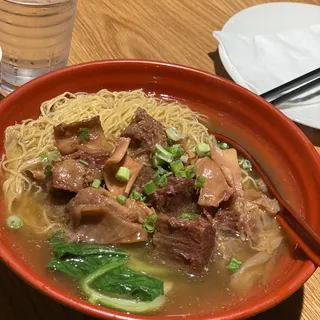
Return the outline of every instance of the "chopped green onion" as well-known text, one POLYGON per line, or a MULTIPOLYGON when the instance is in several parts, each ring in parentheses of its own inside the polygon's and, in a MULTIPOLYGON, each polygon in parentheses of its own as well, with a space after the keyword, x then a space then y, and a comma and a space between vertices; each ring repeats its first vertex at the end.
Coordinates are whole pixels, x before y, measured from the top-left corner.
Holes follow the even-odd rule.
POLYGON ((164 149, 160 144, 156 144, 156 148, 155 155, 156 158, 164 160, 164 161, 169 163, 172 162, 172 161, 174 157, 171 153, 164 149))
POLYGON ((189 159, 189 156, 187 155, 182 155, 180 158, 180 159, 183 163, 187 163, 189 159))
POLYGON ((146 196, 134 190, 132 190, 130 194, 130 199, 132 199, 138 201, 144 202, 146 200, 146 196))
POLYGON ((83 165, 87 167, 89 166, 89 163, 85 161, 80 159, 78 162, 83 165))
POLYGON ((50 165, 46 165, 44 169, 44 173, 47 178, 51 177, 52 173, 52 166, 50 165))
POLYGON ((116 199, 119 203, 123 205, 125 203, 127 199, 126 197, 120 194, 116 197, 116 199))
POLYGON ((196 188, 200 188, 199 189, 203 187, 206 180, 206 178, 200 175, 200 176, 197 177, 195 181, 195 184, 196 188))
POLYGON ((152 158, 152 167, 155 168, 159 167, 165 164, 167 164, 165 163, 167 162, 162 159, 158 158, 154 155, 152 158))
POLYGON ((186 172, 187 178, 193 178, 195 175, 196 170, 196 166, 194 165, 191 165, 187 166, 185 170, 186 172))
POLYGON ((49 155, 49 160, 53 162, 58 160, 60 156, 60 153, 57 151, 52 153, 49 155))
POLYGON ((139 200, 142 195, 142 194, 134 190, 132 190, 130 194, 130 199, 137 200, 139 200))
POLYGON ((175 144, 171 146, 166 148, 166 150, 172 154, 174 158, 180 157, 184 154, 184 150, 181 146, 180 144, 175 144))
POLYGON ((117 172, 116 175, 116 179, 122 182, 128 182, 130 178, 131 172, 131 170, 129 168, 125 167, 120 167, 117 172))
POLYGON ((151 180, 150 181, 146 183, 143 187, 144 191, 146 195, 150 195, 156 192, 157 190, 156 184, 151 180))
POLYGON ((178 177, 187 178, 187 175, 185 171, 179 171, 175 173, 175 176, 178 177))
POLYGON ((42 162, 49 162, 48 156, 47 152, 43 152, 40 154, 40 158, 42 162))
POLYGON ((78 138, 80 142, 84 142, 86 140, 90 140, 90 133, 88 128, 80 128, 78 131, 78 138))
POLYGON ((195 151, 197 155, 201 156, 199 157, 210 156, 211 152, 210 153, 210 148, 209 144, 203 143, 199 143, 196 147, 195 151))
POLYGON ((166 131, 167 137, 173 141, 178 141, 182 139, 182 136, 180 132, 174 128, 170 127, 171 128, 167 128, 166 131))
POLYGON ((229 145, 225 142, 220 142, 219 146, 220 148, 220 149, 224 150, 229 149, 229 145))
POLYGON ((240 268, 242 264, 242 262, 234 258, 232 258, 226 268, 231 271, 234 272, 235 272, 240 269, 240 268))
POLYGON ((143 224, 143 228, 149 233, 153 233, 155 231, 157 219, 157 214, 155 213, 153 213, 147 217, 144 221, 143 224))
POLYGON ((243 161, 240 166, 241 166, 242 169, 250 171, 251 169, 252 171, 252 165, 250 161, 246 159, 244 160, 243 161))
POLYGON ((54 152, 49 155, 48 154, 47 152, 42 152, 40 155, 40 157, 41 161, 46 163, 55 161, 59 159, 60 155, 61 154, 57 151, 55 152, 54 152))
POLYGON ((194 220, 196 217, 194 214, 190 213, 183 213, 178 217, 182 220, 194 220))
POLYGON ((16 230, 21 228, 22 226, 23 228, 23 221, 20 216, 15 215, 11 215, 7 217, 6 222, 7 226, 11 229, 15 229, 16 230))
POLYGON ((158 186, 162 188, 162 187, 168 183, 168 181, 167 176, 171 174, 169 173, 170 174, 161 175, 163 176, 159 175, 155 177, 155 181, 158 186))
POLYGON ((175 161, 170 164, 170 169, 171 167, 172 172, 176 174, 179 171, 183 170, 184 168, 183 162, 180 160, 176 160, 178 161, 175 161))
POLYGON ((172 140, 168 138, 167 141, 168 146, 172 146, 174 144, 174 140, 173 142, 172 140))
POLYGON ((161 167, 156 167, 158 168, 154 177, 155 181, 156 184, 160 187, 162 187, 167 184, 168 180, 167 177, 173 173, 169 172, 168 171, 161 167))
POLYGON ((158 166, 157 169, 155 176, 167 174, 169 172, 160 166, 158 166))
POLYGON ((98 189, 100 187, 101 183, 102 182, 98 179, 95 179, 92 183, 91 187, 92 186, 94 188, 98 189))

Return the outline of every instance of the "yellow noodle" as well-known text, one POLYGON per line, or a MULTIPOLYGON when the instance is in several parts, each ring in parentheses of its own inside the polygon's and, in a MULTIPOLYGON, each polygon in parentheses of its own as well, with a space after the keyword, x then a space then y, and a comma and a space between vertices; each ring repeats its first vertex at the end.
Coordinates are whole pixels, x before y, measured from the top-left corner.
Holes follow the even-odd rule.
MULTIPOLYGON (((114 141, 131 121, 137 108, 142 107, 152 116, 166 127, 174 127, 180 131, 185 139, 187 147, 191 149, 201 142, 205 142, 211 145, 217 144, 214 137, 208 134, 208 129, 199 121, 205 117, 192 111, 187 107, 175 102, 170 103, 157 99, 151 94, 147 95, 141 90, 117 92, 111 92, 107 90, 103 90, 94 94, 80 93, 74 94, 67 92, 43 103, 40 108, 40 116, 37 120, 29 119, 25 120, 21 123, 7 128, 5 134, 5 144, 6 156, 2 161, 1 166, 5 179, 2 190, 5 194, 9 213, 11 212, 15 201, 19 199, 24 192, 36 191, 38 195, 41 191, 41 187, 35 184, 27 175, 28 169, 38 161, 42 152, 48 152, 57 150, 54 142, 53 127, 61 123, 69 123, 87 119, 99 115, 105 135, 114 141)), ((46 232, 52 228, 52 224, 57 225, 59 220, 55 217, 47 217, 44 209, 44 223, 41 232, 46 232)))

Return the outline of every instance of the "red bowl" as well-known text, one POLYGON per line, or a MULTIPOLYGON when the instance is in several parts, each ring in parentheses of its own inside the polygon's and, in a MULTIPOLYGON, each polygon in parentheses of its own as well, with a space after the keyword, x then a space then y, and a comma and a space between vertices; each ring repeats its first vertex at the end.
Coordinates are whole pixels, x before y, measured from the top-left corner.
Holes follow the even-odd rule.
MULTIPOLYGON (((254 94, 229 81, 208 73, 186 67, 159 62, 123 60, 124 61, 105 61, 81 64, 50 73, 30 82, 5 98, 0 104, 1 154, 3 150, 4 129, 8 126, 27 118, 38 118, 40 103, 66 91, 75 92, 96 92, 103 88, 111 90, 129 90, 143 88, 145 92, 155 92, 157 96, 167 99, 173 99, 188 105, 193 109, 209 116, 211 129, 236 141, 250 153, 261 165, 283 196, 297 211, 301 213, 312 227, 319 232, 320 226, 320 203, 317 199, 320 188, 320 164, 319 157, 311 143, 295 125, 270 104, 254 94)), ((267 290, 228 310, 200 316, 196 319, 239 319, 254 315, 274 306, 296 291, 315 272, 315 265, 299 251, 294 255, 285 255, 272 278, 267 290)), ((155 316, 150 317, 130 315, 92 305, 62 290, 45 280, 16 250, 14 234, 2 229, 0 236, 0 256, 7 265, 25 280, 37 289, 60 302, 85 313, 103 318, 128 319, 160 319, 155 316)), ((4 220, 3 198, 0 213, 0 221, 4 220)))

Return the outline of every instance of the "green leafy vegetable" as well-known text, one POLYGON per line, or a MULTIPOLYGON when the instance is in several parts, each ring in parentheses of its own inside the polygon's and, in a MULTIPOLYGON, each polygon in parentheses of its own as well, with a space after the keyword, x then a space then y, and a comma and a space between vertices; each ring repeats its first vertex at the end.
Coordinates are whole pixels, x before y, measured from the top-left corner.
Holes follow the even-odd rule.
POLYGON ((88 128, 80 128, 78 131, 78 138, 80 142, 89 141, 90 139, 90 132, 88 128))
POLYGON ((201 188, 203 187, 206 180, 206 178, 201 175, 197 177, 195 183, 196 188, 200 189, 201 188))
MULTIPOLYGON (((83 291, 88 297, 88 301, 94 304, 101 304, 107 307, 111 307, 117 309, 129 312, 145 312, 152 311, 161 307, 165 303, 163 284, 162 285, 161 295, 158 294, 157 298, 153 299, 151 302, 147 302, 129 299, 115 298, 106 295, 98 291, 91 287, 91 284, 94 284, 95 280, 102 277, 105 274, 109 275, 109 271, 111 271, 116 268, 124 264, 125 263, 121 262, 114 262, 106 265, 96 271, 85 278, 82 282, 81 287, 83 291)), ((151 278, 155 280, 157 279, 151 278)))
POLYGON ((22 226, 23 228, 23 221, 21 217, 16 215, 11 215, 7 217, 6 222, 7 226, 11 229, 15 229, 16 230, 21 228, 22 226))
MULTIPOLYGON (((96 294, 102 295, 106 300, 116 301, 120 300, 107 296, 105 292, 121 294, 129 299, 119 299, 124 301, 128 301, 136 306, 136 303, 142 303, 142 301, 153 301, 158 297, 164 295, 164 285, 162 281, 144 274, 139 273, 131 269, 125 265, 129 260, 128 254, 122 251, 112 247, 81 243, 70 243, 65 241, 62 234, 56 234, 50 240, 50 244, 53 249, 54 256, 48 265, 49 269, 62 272, 72 277, 81 281, 83 290, 88 296, 89 302, 98 303, 94 298, 96 294)), ((145 306, 148 306, 147 302, 144 302, 145 306)), ((131 310, 123 309, 129 311, 131 310)))
POLYGON ((234 258, 232 258, 226 268, 231 271, 234 272, 236 272, 239 268, 240 270, 240 268, 242 264, 242 262, 234 258))
POLYGON ((123 256, 114 256, 99 254, 90 254, 92 255, 74 256, 65 256, 63 259, 55 257, 51 260, 47 266, 49 269, 67 274, 69 276, 77 279, 81 279, 91 273, 98 269, 104 265, 116 261, 123 261, 123 260, 127 261, 128 258, 123 256))
POLYGON ((63 237, 63 233, 56 233, 49 239, 49 243, 53 250, 55 257, 60 258, 71 255, 76 256, 84 256, 96 254, 100 255, 101 254, 112 256, 119 256, 128 257, 128 254, 125 252, 116 248, 109 246, 103 246, 94 244, 84 243, 74 243, 65 241, 63 237))
POLYGON ((151 301, 155 299, 159 295, 163 294, 163 282, 157 279, 151 277, 147 275, 138 273, 131 269, 126 266, 122 266, 114 269, 108 272, 107 276, 98 278, 94 283, 94 286, 100 290, 113 292, 123 294, 123 293, 128 294, 133 297, 137 298, 143 301, 151 301))
POLYGON ((144 220, 143 227, 148 233, 153 233, 155 231, 157 219, 157 214, 155 213, 153 213, 150 215, 144 220))

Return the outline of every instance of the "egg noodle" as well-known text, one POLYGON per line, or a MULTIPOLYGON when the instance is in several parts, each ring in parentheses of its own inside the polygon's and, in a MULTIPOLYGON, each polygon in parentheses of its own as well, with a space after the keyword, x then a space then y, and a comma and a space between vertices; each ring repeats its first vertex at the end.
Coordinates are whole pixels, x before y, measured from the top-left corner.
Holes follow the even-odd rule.
MULTIPOLYGON (((190 149, 194 148, 198 143, 203 142, 216 145, 215 138, 209 134, 207 128, 199 121, 205 117, 193 111, 187 107, 176 102, 169 103, 154 97, 153 94, 146 94, 141 90, 113 92, 104 89, 95 94, 79 93, 74 94, 67 92, 43 103, 40 108, 40 116, 37 120, 29 119, 25 120, 20 124, 8 127, 5 132, 5 148, 6 154, 3 158, 1 166, 4 178, 3 187, 9 214, 13 211, 13 206, 23 193, 41 194, 43 190, 41 186, 28 177, 28 170, 39 161, 41 153, 46 152, 57 151, 54 139, 53 128, 59 124, 76 122, 94 117, 99 116, 105 134, 108 139, 114 142, 131 121, 137 108, 141 107, 147 110, 148 114, 160 122, 166 127, 173 127, 179 130, 185 139, 186 146, 190 149)), ((54 217, 47 215, 43 209, 43 216, 41 227, 38 231, 42 233, 59 224, 62 217, 58 215, 54 217)))

